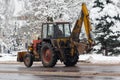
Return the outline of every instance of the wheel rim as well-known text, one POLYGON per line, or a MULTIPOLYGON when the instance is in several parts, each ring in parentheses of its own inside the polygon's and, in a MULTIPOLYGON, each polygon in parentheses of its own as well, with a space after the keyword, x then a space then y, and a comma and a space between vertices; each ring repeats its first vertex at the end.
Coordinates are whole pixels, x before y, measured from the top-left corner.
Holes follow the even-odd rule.
POLYGON ((50 49, 46 49, 44 53, 43 60, 44 58, 45 62, 48 62, 46 63, 50 62, 52 55, 51 50, 50 49))
POLYGON ((26 65, 29 65, 30 62, 30 58, 28 57, 26 57, 25 62, 26 65))

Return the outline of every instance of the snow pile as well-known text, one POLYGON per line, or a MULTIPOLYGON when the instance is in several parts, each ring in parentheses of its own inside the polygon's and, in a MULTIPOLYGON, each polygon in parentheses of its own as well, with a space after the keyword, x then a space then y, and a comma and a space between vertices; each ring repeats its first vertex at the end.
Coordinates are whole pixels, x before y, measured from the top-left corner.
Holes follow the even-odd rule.
POLYGON ((17 56, 16 55, 6 54, 0 54, 0 62, 5 61, 17 61, 17 56))
POLYGON ((120 64, 120 56, 117 57, 113 56, 104 56, 101 54, 87 54, 83 55, 80 55, 79 57, 79 61, 88 62, 94 64, 120 64))
POLYGON ((17 52, 19 51, 14 51, 9 54, 1 53, 0 56, 0 62, 6 62, 7 61, 11 62, 15 61, 13 62, 17 61, 17 52))

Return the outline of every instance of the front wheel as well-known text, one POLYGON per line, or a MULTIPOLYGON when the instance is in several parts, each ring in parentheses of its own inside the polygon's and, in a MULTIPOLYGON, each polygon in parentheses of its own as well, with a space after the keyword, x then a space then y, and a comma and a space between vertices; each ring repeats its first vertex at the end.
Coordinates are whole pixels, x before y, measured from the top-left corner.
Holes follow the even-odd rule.
POLYGON ((57 57, 56 54, 55 54, 53 49, 51 45, 47 43, 46 43, 42 45, 41 51, 41 55, 42 63, 44 67, 54 67, 57 61, 57 57))
POLYGON ((24 63, 26 67, 31 67, 33 63, 33 55, 31 54, 26 54, 24 57, 24 63))

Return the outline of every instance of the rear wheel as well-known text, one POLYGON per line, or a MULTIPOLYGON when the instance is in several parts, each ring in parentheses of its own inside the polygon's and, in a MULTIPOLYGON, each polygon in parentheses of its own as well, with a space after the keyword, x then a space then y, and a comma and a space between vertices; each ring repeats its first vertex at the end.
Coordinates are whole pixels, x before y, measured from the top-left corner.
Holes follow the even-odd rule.
POLYGON ((66 59, 64 63, 66 66, 75 66, 77 63, 79 58, 77 54, 73 55, 75 56, 66 56, 66 59))
POLYGON ((33 55, 31 54, 26 54, 24 57, 24 63, 26 67, 31 67, 33 63, 33 55))
POLYGON ((42 63, 44 67, 54 67, 57 61, 57 57, 56 54, 55 54, 53 49, 51 45, 47 43, 46 43, 42 45, 41 51, 41 55, 42 63))

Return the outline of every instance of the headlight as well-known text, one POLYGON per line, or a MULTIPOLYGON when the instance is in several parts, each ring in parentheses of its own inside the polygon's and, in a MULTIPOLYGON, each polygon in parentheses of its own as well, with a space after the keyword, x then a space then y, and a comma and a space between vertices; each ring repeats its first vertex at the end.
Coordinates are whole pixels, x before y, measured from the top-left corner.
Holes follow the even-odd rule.
POLYGON ((28 50, 30 53, 33 49, 34 48, 29 48, 28 50))

